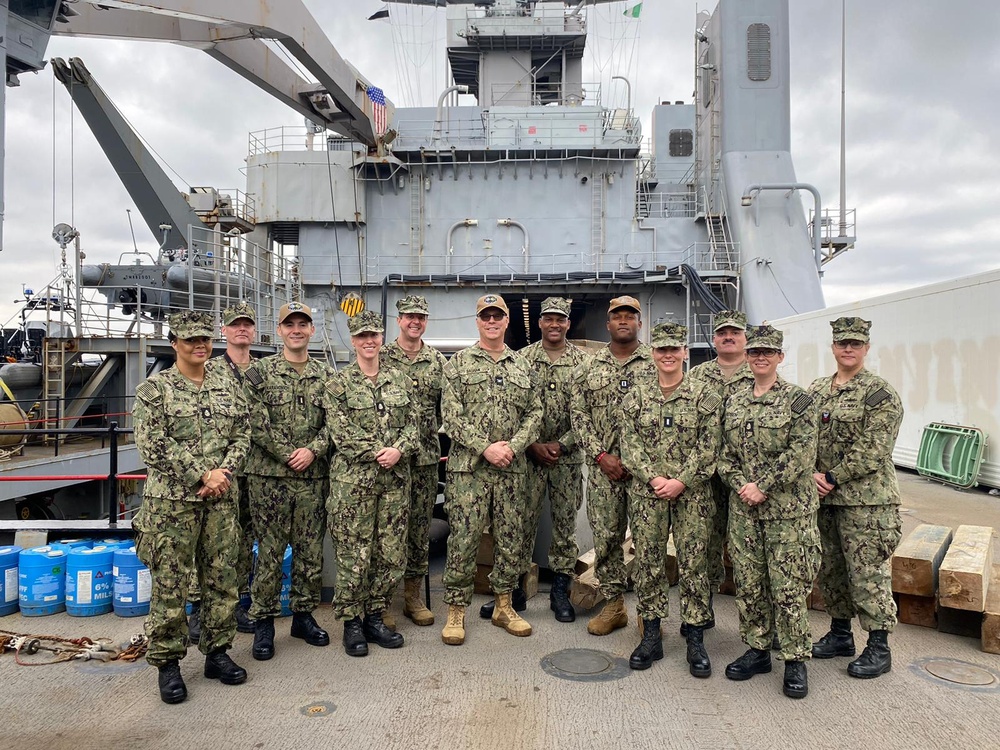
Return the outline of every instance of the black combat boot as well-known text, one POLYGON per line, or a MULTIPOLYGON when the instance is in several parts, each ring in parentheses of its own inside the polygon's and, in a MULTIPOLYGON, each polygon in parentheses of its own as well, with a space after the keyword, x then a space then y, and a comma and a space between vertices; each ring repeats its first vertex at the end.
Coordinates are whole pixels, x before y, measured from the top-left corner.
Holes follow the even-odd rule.
POLYGON ((243 633, 255 633, 255 623, 249 616, 247 612, 242 606, 238 604, 235 610, 235 615, 237 626, 237 631, 243 633))
POLYGON ((201 635, 200 609, 201 601, 190 602, 192 610, 188 620, 188 630, 189 642, 195 645, 199 644, 201 635))
POLYGON ((383 648, 394 649, 404 645, 404 639, 402 635, 387 628, 383 621, 381 612, 367 613, 362 624, 362 630, 364 638, 367 642, 376 644, 383 648))
POLYGON ((640 643, 630 656, 629 663, 630 668, 637 670, 644 670, 649 668, 655 660, 660 660, 664 657, 662 644, 661 623, 660 618, 643 620, 643 634, 640 643))
MULTIPOLYGON (((522 612, 526 610, 527 604, 527 598, 526 593, 523 587, 525 575, 519 577, 517 586, 512 590, 512 607, 517 612, 522 612)), ((482 619, 492 619, 495 608, 495 600, 491 600, 480 607, 479 614, 482 619)))
POLYGON ((175 704, 184 701, 187 696, 187 690, 180 671, 178 660, 170 660, 158 667, 158 684, 160 696, 162 701, 169 704, 175 704))
POLYGON ((700 626, 689 625, 687 638, 687 652, 686 657, 691 675, 698 678, 707 678, 711 676, 711 663, 703 643, 704 627, 700 626))
POLYGON ((569 599, 568 592, 571 581, 571 576, 561 573, 555 573, 550 593, 550 608, 555 614, 555 620, 566 623, 575 621, 575 611, 573 606, 569 599))
POLYGON ((236 685, 244 683, 247 678, 247 671, 239 666, 230 658, 225 649, 216 649, 207 656, 204 669, 204 677, 211 679, 219 679, 223 684, 236 685))
POLYGON ((874 678, 891 671, 891 653, 887 641, 889 631, 881 630, 874 630, 869 633, 868 642, 860 657, 850 663, 847 670, 850 676, 863 679, 874 678))
POLYGON ((785 662, 785 667, 783 685, 783 692, 787 697, 795 699, 805 698, 808 693, 808 688, 807 671, 805 662, 789 660, 785 662))
MULTIPOLYGON (((715 594, 710 594, 709 603, 709 619, 705 624, 701 626, 703 631, 706 630, 713 629, 716 624, 714 614, 713 599, 715 594)), ((681 636, 687 638, 689 626, 686 622, 682 622, 679 631, 681 636)))
POLYGON ((367 642, 363 633, 362 621, 360 617, 355 617, 344 622, 343 645, 346 653, 351 656, 363 657, 368 655, 368 649, 367 642))
POLYGON ((271 659, 274 655, 275 651, 274 646, 274 637, 275 633, 273 617, 264 617, 255 622, 254 638, 252 649, 252 655, 255 660, 263 661, 271 659))
POLYGON ((328 632, 319 627, 311 613, 305 612, 295 612, 293 614, 290 634, 293 637, 305 640, 308 644, 321 647, 329 645, 330 641, 328 632))
POLYGON ((725 674, 727 678, 736 681, 747 680, 758 674, 771 673, 772 667, 770 652, 766 650, 751 648, 746 651, 744 655, 726 667, 725 674))
POLYGON ((812 657, 820 659, 827 659, 840 656, 851 657, 856 653, 850 619, 832 618, 830 631, 820 638, 812 647, 812 657))

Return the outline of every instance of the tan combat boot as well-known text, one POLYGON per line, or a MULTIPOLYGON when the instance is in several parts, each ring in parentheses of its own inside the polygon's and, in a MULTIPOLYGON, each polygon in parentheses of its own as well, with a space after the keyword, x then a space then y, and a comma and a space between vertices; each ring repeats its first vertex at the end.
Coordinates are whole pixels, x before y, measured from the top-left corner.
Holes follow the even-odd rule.
POLYGON ((427 626, 434 624, 434 614, 425 606, 421 591, 421 578, 406 578, 404 582, 405 589, 403 614, 419 626, 427 626))
POLYGON ((587 629, 590 634, 603 636, 612 633, 614 630, 628 626, 628 616, 625 608, 623 596, 619 596, 607 602, 601 612, 589 621, 587 629))
POLYGON ((531 636, 532 628, 528 622, 519 616, 512 606, 512 596, 511 592, 494 595, 496 604, 492 618, 492 623, 496 626, 504 628, 510 634, 521 637, 531 636))
POLYGON ((464 643, 465 635, 464 621, 465 619, 465 607, 458 605, 449 605, 448 618, 445 626, 442 631, 442 639, 445 644, 452 645, 460 645, 464 643))

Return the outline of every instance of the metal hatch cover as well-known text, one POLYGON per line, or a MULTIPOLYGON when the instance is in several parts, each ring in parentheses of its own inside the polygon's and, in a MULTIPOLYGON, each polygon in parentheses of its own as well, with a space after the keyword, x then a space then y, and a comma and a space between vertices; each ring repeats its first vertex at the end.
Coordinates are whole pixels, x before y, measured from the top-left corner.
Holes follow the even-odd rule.
POLYGON ((590 682, 619 680, 630 672, 626 660, 599 650, 574 648, 554 652, 543 657, 540 663, 544 671, 550 675, 565 680, 590 682))

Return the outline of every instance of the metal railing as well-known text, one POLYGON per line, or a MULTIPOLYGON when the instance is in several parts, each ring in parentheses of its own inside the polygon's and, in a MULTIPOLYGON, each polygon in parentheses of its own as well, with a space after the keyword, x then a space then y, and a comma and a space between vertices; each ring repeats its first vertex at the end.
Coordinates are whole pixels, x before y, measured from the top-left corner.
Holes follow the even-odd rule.
POLYGON ((328 131, 317 132, 306 126, 282 126, 249 132, 248 156, 258 156, 266 153, 286 151, 328 150, 335 151, 357 151, 364 154, 366 147, 362 144, 356 143, 351 140, 328 131))
MULTIPOLYGON (((856 209, 849 209, 844 212, 844 220, 842 224, 839 208, 829 208, 821 210, 820 221, 820 236, 822 244, 834 244, 854 239, 856 230, 856 209)), ((816 209, 810 209, 808 216, 808 228, 810 240, 814 240, 813 219, 816 209)))
POLYGON ((694 191, 679 193, 666 193, 650 192, 642 198, 645 206, 645 217, 652 218, 692 218, 696 216, 698 205, 697 195, 694 191))
POLYGON ((686 247, 682 263, 691 266, 700 273, 720 272, 739 273, 739 244, 733 242, 715 245, 709 242, 698 242, 686 247))

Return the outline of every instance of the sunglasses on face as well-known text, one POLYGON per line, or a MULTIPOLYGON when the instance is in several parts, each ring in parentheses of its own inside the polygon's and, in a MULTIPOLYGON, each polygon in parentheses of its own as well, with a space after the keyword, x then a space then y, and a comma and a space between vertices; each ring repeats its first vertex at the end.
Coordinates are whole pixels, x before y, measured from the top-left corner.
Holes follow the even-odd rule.
POLYGON ((506 314, 501 312, 492 313, 488 312, 483 312, 478 315, 479 319, 485 322, 494 321, 499 321, 503 320, 506 316, 506 314))
POLYGON ((763 357, 768 358, 776 356, 780 350, 759 348, 752 348, 747 350, 747 355, 751 358, 763 357))
POLYGON ((835 342, 834 341, 834 346, 839 349, 860 349, 864 348, 865 344, 864 342, 857 340, 844 340, 835 342))

